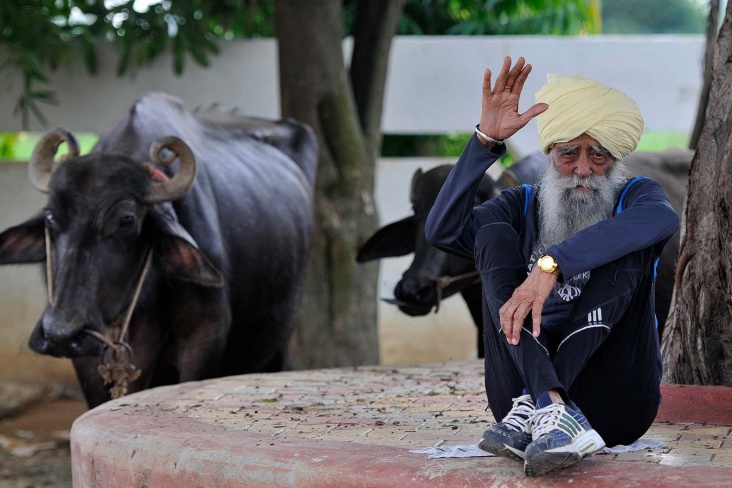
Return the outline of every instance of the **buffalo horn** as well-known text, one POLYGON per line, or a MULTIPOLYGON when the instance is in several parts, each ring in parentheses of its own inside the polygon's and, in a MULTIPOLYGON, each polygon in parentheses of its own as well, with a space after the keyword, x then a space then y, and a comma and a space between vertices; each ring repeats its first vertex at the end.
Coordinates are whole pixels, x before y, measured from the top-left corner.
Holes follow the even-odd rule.
POLYGON ((145 198, 146 202, 152 204, 175 200, 181 197, 188 191, 194 180, 196 172, 196 163, 195 158, 189 146, 180 139, 174 136, 167 136, 159 139, 152 144, 150 150, 150 156, 154 164, 169 166, 177 157, 180 161, 180 166, 177 172, 170 180, 152 183, 145 198), (166 158, 161 152, 166 149, 172 152, 166 158))
POLYGON ((61 143, 66 142, 68 148, 68 152, 64 159, 74 158, 79 156, 79 146, 74 136, 69 132, 63 129, 55 129, 44 134, 35 146, 30 159, 28 168, 29 178, 31 183, 35 188, 44 193, 48 193, 51 174, 53 170, 55 156, 61 143))
POLYGON ((515 173, 505 168, 499 180, 500 181, 501 179, 508 189, 509 188, 520 186, 521 183, 515 173))
POLYGON ((413 175, 410 187, 410 202, 416 202, 417 196, 417 188, 420 180, 424 173, 421 168, 418 168, 413 175))

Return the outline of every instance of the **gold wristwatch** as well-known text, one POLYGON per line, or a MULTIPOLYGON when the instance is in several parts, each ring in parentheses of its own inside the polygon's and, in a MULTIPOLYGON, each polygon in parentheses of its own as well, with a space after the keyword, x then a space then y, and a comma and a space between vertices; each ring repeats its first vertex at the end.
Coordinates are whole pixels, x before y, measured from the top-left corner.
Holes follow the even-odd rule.
POLYGON ((543 272, 551 274, 559 274, 558 265, 554 258, 547 254, 543 254, 538 258, 537 263, 539 269, 543 272))

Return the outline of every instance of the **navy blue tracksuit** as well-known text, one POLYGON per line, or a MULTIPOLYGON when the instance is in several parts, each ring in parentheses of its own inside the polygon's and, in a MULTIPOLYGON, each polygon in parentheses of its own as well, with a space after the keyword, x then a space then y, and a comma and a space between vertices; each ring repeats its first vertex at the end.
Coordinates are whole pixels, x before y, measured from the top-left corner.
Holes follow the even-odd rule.
POLYGON ((571 289, 568 280, 590 275, 572 306, 571 313, 558 324, 542 317, 542 330, 538 339, 532 336, 531 314, 527 317, 519 345, 509 345, 500 327, 499 309, 525 279, 536 257, 533 253, 538 232, 537 188, 523 186, 506 190, 496 199, 474 206, 474 197, 484 172, 506 151, 503 145, 487 151, 473 135, 445 183, 427 220, 425 230, 428 241, 442 250, 474 262, 482 277, 486 388, 489 404, 495 418, 500 420, 510 411, 513 401, 526 387, 533 398, 550 389, 558 389, 577 404, 608 446, 632 443, 645 433, 655 417, 660 401, 661 363, 654 311, 654 267, 664 245, 677 228, 679 220, 658 183, 647 178, 635 181, 619 194, 614 216, 585 229, 545 251, 557 260, 562 275, 559 288, 571 289))

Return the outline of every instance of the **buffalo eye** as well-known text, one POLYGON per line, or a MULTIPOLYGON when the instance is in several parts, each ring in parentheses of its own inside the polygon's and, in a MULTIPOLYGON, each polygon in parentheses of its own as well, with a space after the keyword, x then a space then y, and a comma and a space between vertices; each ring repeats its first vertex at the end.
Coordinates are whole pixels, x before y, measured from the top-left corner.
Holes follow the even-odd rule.
POLYGON ((134 216, 128 215, 124 215, 120 220, 119 224, 120 228, 125 228, 133 226, 135 222, 135 220, 134 216))

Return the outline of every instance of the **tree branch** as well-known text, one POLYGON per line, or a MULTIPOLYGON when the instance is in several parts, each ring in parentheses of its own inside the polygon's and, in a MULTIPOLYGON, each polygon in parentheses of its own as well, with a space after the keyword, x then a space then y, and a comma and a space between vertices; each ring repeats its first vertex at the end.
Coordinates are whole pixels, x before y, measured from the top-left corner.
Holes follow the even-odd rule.
POLYGON ((381 117, 383 109, 384 91, 391 43, 396 31, 403 6, 403 0, 362 0, 358 2, 353 30, 354 44, 350 72, 352 88, 362 129, 372 155, 376 158, 380 152, 381 138, 381 117))

